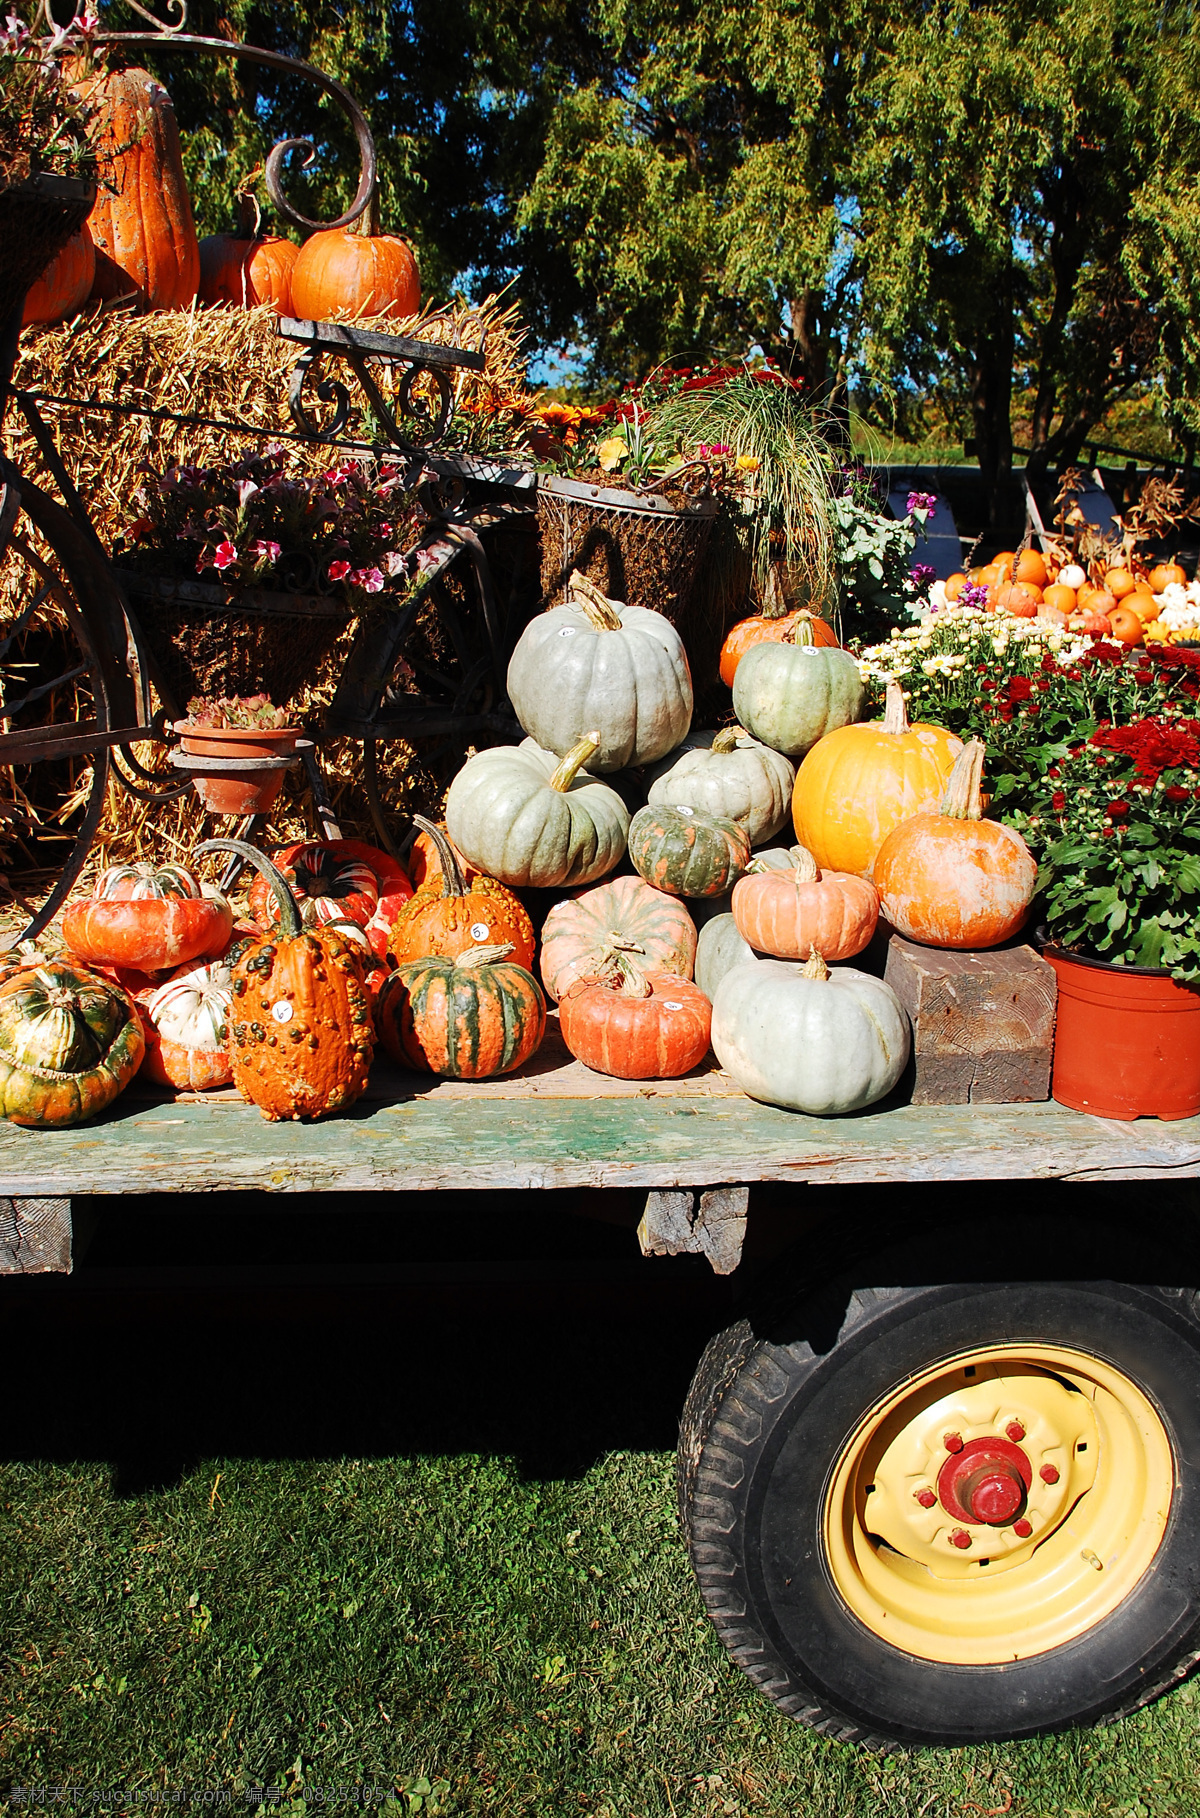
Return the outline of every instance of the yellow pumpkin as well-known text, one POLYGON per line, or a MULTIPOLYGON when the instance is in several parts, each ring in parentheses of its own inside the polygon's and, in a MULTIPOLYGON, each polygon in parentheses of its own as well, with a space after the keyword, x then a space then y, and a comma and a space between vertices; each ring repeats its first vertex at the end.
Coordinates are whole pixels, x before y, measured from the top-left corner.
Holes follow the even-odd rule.
POLYGON ((902 821, 918 813, 936 813, 962 742, 946 729, 921 723, 909 726, 900 684, 890 682, 883 721, 847 725, 822 737, 801 763, 793 793, 793 818, 798 842, 811 852, 820 868, 870 878, 875 857, 886 836, 902 821))

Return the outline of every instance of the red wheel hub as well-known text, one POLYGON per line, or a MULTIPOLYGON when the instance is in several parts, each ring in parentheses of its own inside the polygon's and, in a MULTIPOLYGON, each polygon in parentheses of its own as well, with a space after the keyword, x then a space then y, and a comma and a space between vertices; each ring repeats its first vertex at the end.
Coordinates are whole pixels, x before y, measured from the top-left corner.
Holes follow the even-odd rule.
POLYGON ((997 1527, 1009 1525, 1021 1513, 1032 1478, 1032 1468, 1026 1453, 1016 1444, 997 1436, 969 1441, 947 1459, 937 1478, 938 1499, 952 1518, 997 1527))

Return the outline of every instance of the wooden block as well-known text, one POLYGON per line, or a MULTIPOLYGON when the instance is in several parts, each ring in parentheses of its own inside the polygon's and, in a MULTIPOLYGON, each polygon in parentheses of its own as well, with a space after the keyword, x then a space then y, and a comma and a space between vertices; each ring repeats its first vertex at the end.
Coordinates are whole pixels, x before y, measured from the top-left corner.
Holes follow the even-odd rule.
POLYGON ((694 1189, 650 1191, 637 1233, 643 1256, 704 1254, 717 1275, 731 1274, 740 1263, 747 1222, 749 1188, 744 1185, 702 1189, 698 1195, 694 1189))
POLYGON ((72 1242, 71 1203, 68 1198, 20 1198, 0 1197, 0 1273, 69 1273, 72 1268, 72 1242))
POLYGON ((924 947, 891 934, 884 976, 908 1013, 913 1024, 912 1097, 913 1104, 1016 1103, 1046 1100, 1049 1092, 1057 986, 1053 969, 1026 945, 975 952, 958 952, 924 947))

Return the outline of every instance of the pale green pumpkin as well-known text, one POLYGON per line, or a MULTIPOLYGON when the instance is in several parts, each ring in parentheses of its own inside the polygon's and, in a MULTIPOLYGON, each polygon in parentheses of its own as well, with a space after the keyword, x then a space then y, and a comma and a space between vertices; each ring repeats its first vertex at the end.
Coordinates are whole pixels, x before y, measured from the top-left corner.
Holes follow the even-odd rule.
POLYGON ((516 747, 495 747, 474 755, 453 780, 446 802, 446 824, 450 839, 460 852, 488 875, 512 887, 552 888, 590 883, 610 873, 624 855, 630 816, 619 794, 581 768, 599 744, 595 733, 578 741, 563 759, 527 739, 516 747))
POLYGON ((740 660, 733 684, 734 707, 741 724, 764 744, 789 757, 802 757, 827 733, 858 720, 863 707, 864 689, 856 660, 842 649, 805 643, 788 644, 764 642, 752 646, 740 660))
POLYGON ((786 756, 755 739, 738 725, 715 732, 694 732, 652 772, 647 798, 650 805, 689 806, 703 814, 734 819, 744 827, 753 845, 774 837, 788 821, 796 769, 786 756))
POLYGON ((759 956, 738 930, 732 912, 717 915, 705 923, 698 936, 695 963, 695 982, 712 1001, 723 977, 736 966, 756 961, 759 956))

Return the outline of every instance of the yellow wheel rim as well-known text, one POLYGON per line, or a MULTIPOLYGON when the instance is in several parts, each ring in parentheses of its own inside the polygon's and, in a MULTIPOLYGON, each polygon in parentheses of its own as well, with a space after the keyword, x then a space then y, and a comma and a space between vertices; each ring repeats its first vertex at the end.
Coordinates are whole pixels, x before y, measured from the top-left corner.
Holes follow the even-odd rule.
POLYGON ((917 1657, 949 1664, 1000 1664, 1041 1654, 1084 1634, 1120 1606, 1149 1568, 1165 1535, 1175 1480, 1171 1443, 1156 1408, 1127 1376, 1096 1357, 1058 1346, 1019 1344, 961 1353, 907 1380, 872 1409, 844 1446, 827 1482, 822 1525, 826 1565, 837 1591, 858 1619, 880 1638, 917 1657))

